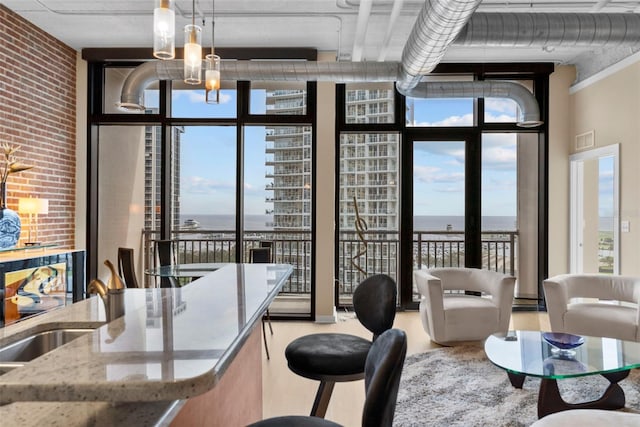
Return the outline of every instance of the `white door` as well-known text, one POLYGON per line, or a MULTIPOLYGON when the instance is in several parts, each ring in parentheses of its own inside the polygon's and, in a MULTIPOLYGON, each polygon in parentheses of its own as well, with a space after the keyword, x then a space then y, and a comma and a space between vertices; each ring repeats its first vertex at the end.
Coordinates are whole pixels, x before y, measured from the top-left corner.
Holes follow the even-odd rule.
POLYGON ((598 273, 619 274, 619 159, 619 144, 609 146, 577 153, 570 157, 571 188, 570 225, 570 273, 598 273))

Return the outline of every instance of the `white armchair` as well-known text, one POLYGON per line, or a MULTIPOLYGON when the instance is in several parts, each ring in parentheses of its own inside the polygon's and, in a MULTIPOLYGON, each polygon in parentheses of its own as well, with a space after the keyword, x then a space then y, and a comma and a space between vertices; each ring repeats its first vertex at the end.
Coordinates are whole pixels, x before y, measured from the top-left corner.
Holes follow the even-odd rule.
POLYGON ((593 274, 565 274, 546 279, 543 283, 545 298, 552 331, 600 337, 607 337, 633 341, 640 341, 640 312, 638 306, 640 299, 640 278, 636 277, 593 274))
POLYGON ((414 282, 422 296, 420 307, 421 318, 425 330, 434 342, 444 345, 450 345, 456 342, 482 340, 493 333, 500 332, 506 333, 509 325, 515 285, 515 277, 492 271, 470 268, 438 268, 434 269, 414 271, 414 282), (467 295, 463 292, 453 293, 448 291, 464 291, 481 292, 482 296, 467 295))

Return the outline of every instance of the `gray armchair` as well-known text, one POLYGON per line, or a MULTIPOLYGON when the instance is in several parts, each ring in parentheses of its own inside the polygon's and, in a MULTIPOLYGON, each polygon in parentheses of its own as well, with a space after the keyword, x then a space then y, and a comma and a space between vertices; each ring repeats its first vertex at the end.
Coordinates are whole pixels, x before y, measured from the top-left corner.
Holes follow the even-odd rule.
POLYGON ((494 271, 471 268, 437 268, 435 269, 414 271, 414 282, 422 296, 420 304, 420 312, 424 328, 434 342, 443 345, 450 345, 456 342, 482 340, 493 333, 500 332, 506 333, 509 325, 516 278, 494 271), (480 293, 480 296, 469 294, 471 292, 480 293))
POLYGON ((600 337, 608 337, 631 341, 640 341, 640 277, 606 275, 602 274, 565 274, 552 277, 543 282, 545 297, 552 331, 600 337))

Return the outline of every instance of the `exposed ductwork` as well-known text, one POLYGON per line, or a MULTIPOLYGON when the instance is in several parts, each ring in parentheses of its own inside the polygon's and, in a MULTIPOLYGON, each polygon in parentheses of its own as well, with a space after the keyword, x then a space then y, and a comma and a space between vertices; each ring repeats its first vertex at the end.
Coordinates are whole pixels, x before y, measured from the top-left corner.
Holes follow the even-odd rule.
MULTIPOLYGON (((303 61, 221 61, 221 73, 226 80, 269 81, 319 81, 342 82, 391 82, 397 80, 399 73, 399 62, 325 62, 303 61)), ((179 60, 147 62, 137 67, 126 79, 122 89, 120 107, 129 110, 143 110, 143 96, 145 88, 155 81, 160 80, 183 80, 183 61, 179 60)))
POLYGON ((420 12, 403 50, 401 62, 402 66, 401 75, 396 87, 402 93, 414 87, 419 83, 422 76, 431 72, 441 60, 449 46, 457 36, 481 2, 481 0, 427 0, 420 12))
MULTIPOLYGON (((359 82, 389 82, 397 80, 400 73, 400 64, 388 62, 382 63, 358 63, 287 61, 222 61, 221 71, 229 80, 304 81, 359 82)), ((422 83, 415 87, 406 91, 405 95, 418 98, 467 98, 490 97, 513 99, 520 106, 521 114, 518 126, 531 127, 541 124, 537 101, 528 89, 517 83, 505 81, 481 81, 457 82, 434 82, 422 83)), ((120 107, 130 110, 143 110, 143 95, 145 87, 157 80, 181 80, 183 71, 182 60, 174 61, 158 61, 148 62, 136 68, 125 81, 122 91, 120 107)))
MULTIPOLYGON (((221 71, 227 80, 281 80, 353 82, 380 81, 398 81, 398 88, 401 92, 418 84, 422 75, 430 73, 440 61, 447 48, 482 0, 426 0, 403 51, 401 72, 397 63, 346 63, 342 62, 328 63, 285 61, 222 61, 221 71)), ((183 78, 178 73, 182 63, 179 61, 144 63, 130 74, 124 84, 121 97, 120 107, 126 109, 143 109, 142 96, 145 88, 154 80, 170 80, 183 78)))
MULTIPOLYGON (((429 83, 418 86, 422 76, 431 72, 441 60, 447 48, 455 39, 481 2, 480 0, 426 0, 403 51, 401 63, 383 62, 316 62, 294 61, 221 61, 221 71, 227 80, 307 81, 366 82, 396 81, 398 90, 405 95, 415 97, 502 97, 514 99, 522 110, 521 126, 534 126, 540 124, 538 104, 532 94, 521 85, 509 82, 463 82, 429 83)), ((143 95, 145 87, 157 80, 182 80, 182 61, 155 61, 140 65, 126 79, 122 90, 120 108, 135 110, 143 109, 143 95)))
POLYGON ((455 45, 513 47, 550 46, 591 46, 596 47, 637 45, 640 41, 640 14, 587 14, 567 13, 559 14, 537 13, 518 14, 514 13, 476 13, 471 18, 468 23, 460 32, 458 37, 455 41, 455 45))
POLYGON ((453 82, 432 82, 420 83, 415 87, 407 91, 406 95, 411 97, 420 98, 502 98, 511 99, 517 103, 521 112, 518 125, 522 127, 534 127, 541 124, 538 104, 535 98, 529 90, 522 85, 514 82, 504 81, 457 81, 453 82))

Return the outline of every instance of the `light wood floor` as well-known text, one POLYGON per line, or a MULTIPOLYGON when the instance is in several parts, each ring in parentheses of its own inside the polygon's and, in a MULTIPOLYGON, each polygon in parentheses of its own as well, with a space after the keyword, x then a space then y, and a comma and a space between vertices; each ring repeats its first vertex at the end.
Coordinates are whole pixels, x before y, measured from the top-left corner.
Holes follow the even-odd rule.
MULTIPOLYGON (((370 334, 357 320, 352 313, 339 314, 339 321, 334 324, 318 324, 311 322, 273 322, 274 335, 270 335, 267 327, 267 337, 271 358, 267 361, 265 353, 263 359, 263 410, 265 418, 282 415, 308 415, 318 386, 318 382, 306 379, 293 373, 288 369, 284 354, 284 350, 288 343, 297 337, 311 333, 326 332, 350 333, 370 338, 370 334)), ((326 418, 348 427, 360 425, 364 396, 364 381, 336 383, 327 413, 326 418)), ((417 311, 397 313, 394 327, 405 330, 408 337, 408 355, 441 347, 432 343, 423 328, 417 311)), ((525 312, 516 312, 512 316, 510 329, 533 330, 550 330, 547 313, 525 312)))

